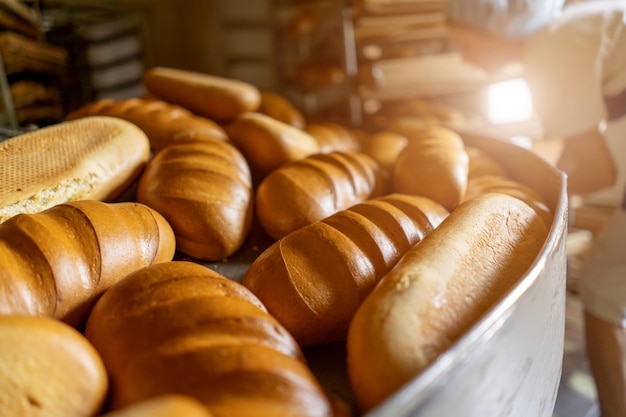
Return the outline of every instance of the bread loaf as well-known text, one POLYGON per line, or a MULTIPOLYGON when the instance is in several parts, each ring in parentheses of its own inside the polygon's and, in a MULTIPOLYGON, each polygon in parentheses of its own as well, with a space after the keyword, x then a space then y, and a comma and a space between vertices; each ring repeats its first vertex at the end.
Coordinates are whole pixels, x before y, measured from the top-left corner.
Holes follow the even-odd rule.
POLYGON ((110 392, 111 405, 114 410, 163 394, 174 393, 192 396, 201 401, 215 417, 286 416, 330 416, 330 402, 304 361, 300 348, 291 336, 264 308, 257 298, 243 286, 197 263, 176 261, 147 267, 130 275, 107 291, 94 308, 88 321, 85 333, 100 353, 113 382, 110 392))
POLYGON ((294 127, 300 129, 304 129, 306 125, 306 121, 304 116, 300 110, 290 101, 284 95, 269 91, 263 91, 261 94, 261 100, 257 112, 261 113, 294 127))
POLYGON ((298 160, 319 152, 320 148, 315 138, 303 131, 271 117, 257 112, 249 112, 240 116, 231 124, 227 126, 227 132, 229 137, 246 158, 255 178, 262 178, 286 162, 298 160))
POLYGON ((382 197, 358 204, 315 223, 292 232, 265 250, 251 265, 242 281, 264 304, 270 313, 280 321, 302 346, 319 345, 345 339, 349 323, 356 309, 382 276, 394 265, 402 254, 438 226, 448 213, 442 206, 424 197, 395 194, 382 197))
POLYGON ((348 374, 358 403, 363 412, 373 408, 423 370, 455 342, 509 291, 533 263, 547 238, 548 228, 534 210, 520 200, 504 194, 490 193, 479 196, 460 205, 432 232, 405 254, 391 271, 384 276, 356 312, 349 328, 347 343, 348 374))
POLYGON ((466 145, 465 148, 469 158, 468 175, 468 179, 470 179, 482 176, 492 176, 507 177, 508 175, 504 166, 492 158, 483 150, 475 147, 466 145))
POLYGON ((256 210, 259 223, 269 236, 278 239, 299 228, 320 220, 348 207, 385 193, 382 187, 384 182, 380 176, 380 168, 373 159, 362 153, 348 152, 335 152, 327 154, 315 154, 301 160, 286 164, 271 173, 260 182, 256 194, 256 210))
POLYGON ((143 81, 148 91, 167 102, 179 105, 198 115, 220 122, 227 122, 233 120, 242 113, 257 110, 260 104, 261 98, 260 92, 254 85, 238 80, 215 76, 199 72, 162 67, 154 67, 144 72, 143 81))
POLYGON ((214 121, 194 114, 180 106, 160 100, 135 98, 128 99, 102 99, 87 104, 71 112, 66 116, 66 120, 73 120, 87 116, 102 115, 120 118, 128 121, 134 124, 144 131, 150 142, 152 149, 157 151, 167 144, 179 133, 191 130, 198 130, 217 137, 227 138, 223 128, 214 121))
POLYGON ((82 334, 73 328, 59 321, 44 317, 35 317, 0 315, 0 340, 2 340, 2 354, 0 354, 0 414, 4 417, 88 417, 99 413, 104 403, 108 387, 108 379, 105 367, 98 353, 82 334))
POLYGON ((108 412, 100 417, 212 417, 212 415, 206 407, 196 399, 191 397, 178 394, 166 394, 133 404, 127 407, 113 411, 108 412))
POLYGON ((137 203, 109 203, 87 200, 58 205, 38 214, 19 214, 0 225, 0 314, 42 315, 57 318, 79 328, 82 326, 93 304, 106 289, 132 271, 151 264, 171 260, 175 251, 174 234, 166 221, 156 211, 137 203))
POLYGON ((20 213, 37 213, 55 205, 75 200, 88 199, 112 201, 121 195, 139 175, 149 157, 149 143, 144 133, 134 125, 125 121, 108 117, 91 117, 79 121, 63 122, 20 135, 0 143, 0 223, 20 213))
POLYGON ((496 175, 483 175, 475 177, 469 179, 467 189, 462 201, 469 200, 479 195, 492 192, 496 192, 510 195, 523 201, 533 208, 542 219, 546 225, 551 225, 553 217, 552 212, 544 198, 536 191, 528 186, 510 178, 496 175))
POLYGON ((305 131, 315 138, 320 148, 320 152, 327 153, 338 151, 345 152, 356 152, 361 150, 360 141, 349 129, 339 124, 330 122, 319 122, 315 123, 311 123, 306 126, 305 131))
POLYGON ((246 161, 239 151, 229 142, 202 132, 183 132, 169 145, 163 148, 148 164, 139 182, 137 192, 137 200, 160 212, 173 228, 176 238, 178 251, 192 257, 202 260, 213 261, 222 260, 231 255, 241 247, 250 229, 253 213, 253 198, 251 174, 246 161))
POLYGON ((418 130, 411 136, 407 136, 408 142, 399 154, 392 175, 392 191, 400 193, 422 195, 430 198, 438 202, 451 211, 459 204, 466 190, 468 178, 469 160, 463 141, 457 133, 447 128, 436 126, 432 126, 423 130, 418 130))
POLYGON ((362 151, 374 159, 384 169, 388 172, 392 173, 399 154, 408 142, 407 138, 397 133, 383 131, 369 136, 364 142, 362 149, 362 151))

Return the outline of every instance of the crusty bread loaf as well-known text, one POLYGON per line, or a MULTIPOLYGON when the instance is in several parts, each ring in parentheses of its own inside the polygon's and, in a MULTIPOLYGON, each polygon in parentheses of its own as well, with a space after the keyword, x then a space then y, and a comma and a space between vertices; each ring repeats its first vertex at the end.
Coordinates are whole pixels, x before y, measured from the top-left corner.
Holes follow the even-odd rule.
POLYGON ((326 154, 320 153, 286 164, 275 170, 262 180, 256 192, 256 207, 257 217, 261 226, 269 236, 278 239, 299 228, 320 220, 353 205, 383 194, 384 181, 380 175, 380 168, 373 159, 363 153, 353 152, 333 152, 326 154))
POLYGON ((85 333, 100 353, 113 382, 110 392, 111 406, 115 409, 157 396, 173 392, 198 398, 216 417, 285 416, 331 416, 330 402, 305 362, 299 347, 292 337, 264 308, 258 299, 242 285, 226 278, 200 264, 183 261, 175 261, 151 266, 131 274, 110 289, 100 298, 89 318, 85 333))
POLYGON ((381 132, 373 134, 366 139, 362 147, 362 151, 377 161, 380 166, 388 172, 392 173, 399 154, 409 141, 405 136, 393 132, 381 131, 381 132))
POLYGON ((468 179, 487 175, 492 176, 507 177, 508 174, 504 166, 490 156, 482 149, 472 146, 467 146, 466 144, 465 149, 469 158, 468 179))
POLYGON ((202 131, 208 134, 227 139, 226 135, 222 127, 214 121, 194 114, 182 107, 165 101, 153 99, 130 98, 117 100, 111 99, 103 99, 88 103, 68 114, 65 120, 73 120, 87 116, 100 115, 116 117, 129 121, 139 127, 147 135, 153 150, 157 151, 167 144, 178 134, 185 131, 193 130, 202 131))
POLYGON ((249 112, 240 116, 232 123, 226 127, 229 137, 246 158, 255 178, 262 178, 286 162, 298 160, 319 152, 320 148, 315 138, 303 131, 271 117, 257 112, 249 112))
POLYGON ((90 199, 111 201, 120 196, 139 175, 149 157, 149 143, 145 135, 139 128, 125 121, 108 117, 90 117, 79 121, 63 122, 20 135, 0 143, 0 223, 20 213, 35 213, 65 202, 82 199, 90 199))
POLYGON ((406 251, 438 226, 449 213, 442 206, 424 197, 395 194, 382 197, 358 204, 320 221, 292 232, 265 250, 251 265, 242 281, 264 304, 270 313, 280 321, 302 346, 317 345, 344 340, 352 316, 362 301, 382 277, 406 251))
POLYGON ((409 132, 405 132, 408 142, 398 155, 392 176, 392 191, 400 193, 422 195, 430 198, 438 202, 451 211, 459 204, 466 190, 468 178, 469 160, 462 138, 454 131, 444 127, 432 126, 421 130, 417 130, 409 137, 409 132))
POLYGON ((194 258, 211 261, 222 260, 231 255, 241 247, 250 229, 253 216, 253 198, 251 174, 246 161, 239 151, 229 142, 202 132, 187 131, 182 133, 169 145, 163 148, 148 164, 140 179, 137 190, 137 200, 160 212, 173 228, 176 238, 178 251, 194 258))
POLYGON ((486 193, 496 192, 510 195, 523 201, 533 208, 542 219, 546 225, 552 225, 553 214, 544 198, 536 191, 529 186, 507 177, 495 175, 483 175, 475 177, 469 179, 467 189, 463 199, 465 201, 486 193))
POLYGON ((199 72, 162 67, 153 67, 144 73, 143 82, 149 92, 168 102, 179 105, 196 114, 221 122, 227 122, 233 120, 242 113, 257 110, 261 101, 260 91, 251 84, 238 80, 211 75, 199 72))
POLYGON ((378 285, 359 307, 349 327, 347 346, 348 373, 358 404, 363 412, 373 408, 423 370, 454 343, 513 287, 535 260, 547 238, 548 228, 534 210, 518 199, 504 194, 489 193, 479 196, 460 205, 432 232, 405 254, 391 271, 382 278, 378 285))
POLYGON ((160 214, 146 206, 136 203, 106 203, 93 200, 85 200, 58 205, 38 214, 19 214, 0 225, 0 314, 40 315, 54 317, 80 328, 83 324, 94 302, 106 289, 132 271, 151 264, 171 260, 175 254, 174 232, 160 214))
POLYGON ((278 93, 269 91, 261 91, 261 101, 257 112, 264 114, 296 128, 304 129, 306 125, 306 121, 302 112, 288 99, 284 96, 278 93))
POLYGON ((98 353, 82 334, 66 324, 50 318, 6 315, 0 315, 0 339, 2 343, 0 358, 0 414, 4 417, 86 417, 95 415, 100 412, 106 397, 108 386, 108 379, 105 367, 98 353))
POLYGON ((338 151, 345 152, 356 152, 361 150, 361 145, 359 140, 356 135, 351 132, 348 128, 337 123, 329 122, 317 122, 306 125, 305 131, 315 138, 318 143, 320 148, 320 152, 327 153, 338 151))
POLYGON ((120 409, 108 412, 100 417, 211 417, 213 416, 205 406, 195 398, 178 394, 166 394, 142 401, 120 409))

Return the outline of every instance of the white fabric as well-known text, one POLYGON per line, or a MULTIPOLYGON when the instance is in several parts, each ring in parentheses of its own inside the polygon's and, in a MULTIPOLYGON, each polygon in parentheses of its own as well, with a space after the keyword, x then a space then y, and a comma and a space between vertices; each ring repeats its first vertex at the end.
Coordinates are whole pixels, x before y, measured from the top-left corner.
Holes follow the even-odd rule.
POLYGON ((579 285, 579 291, 586 311, 595 316, 619 326, 626 328, 626 246, 624 240, 626 236, 626 211, 618 208, 607 222, 606 226, 595 238, 594 244, 589 253, 581 269, 579 285))
POLYGON ((626 1, 617 0, 601 1, 596 0, 567 7, 557 20, 548 27, 529 38, 524 45, 523 65, 525 70, 525 77, 533 96, 533 104, 542 121, 545 137, 550 138, 565 137, 596 128, 606 117, 604 97, 618 94, 626 88, 626 31, 625 27, 626 1))
POLYGON ((604 206, 615 206, 619 205, 622 199, 623 193, 626 188, 626 116, 619 119, 608 124, 605 136, 606 141, 610 151, 613 156, 617 171, 617 179, 613 185, 604 189, 588 194, 584 196, 584 202, 588 204, 604 206))
MULTIPOLYGON (((571 135, 588 131, 602 125, 608 116, 603 97, 618 94, 626 89, 626 0, 594 0, 567 6, 555 21, 526 40, 524 62, 525 76, 533 96, 533 104, 539 115, 547 138, 565 138, 571 135)), ((579 291, 586 310, 595 316, 626 328, 626 212, 616 207, 615 212, 601 232, 595 238, 588 257, 584 262, 579 280, 579 291)), ((583 197, 586 203, 601 204, 617 207, 623 198, 626 185, 626 116, 608 123, 605 136, 618 170, 618 179, 616 185, 583 197)))
POLYGON ((564 4, 564 0, 449 0, 447 14, 449 19, 462 24, 509 38, 519 38, 527 36, 535 32, 551 21, 564 4))
MULTIPOLYGON (((626 0, 595 0, 566 7, 559 18, 548 27, 534 35, 525 42, 523 63, 526 80, 532 92, 534 107, 541 118, 545 138, 562 138, 594 129, 605 121, 607 114, 604 97, 618 94, 626 89, 626 0)), ((617 180, 614 185, 603 190, 584 196, 585 203, 613 206, 620 204, 626 182, 626 116, 606 123, 605 138, 617 168, 617 180)))

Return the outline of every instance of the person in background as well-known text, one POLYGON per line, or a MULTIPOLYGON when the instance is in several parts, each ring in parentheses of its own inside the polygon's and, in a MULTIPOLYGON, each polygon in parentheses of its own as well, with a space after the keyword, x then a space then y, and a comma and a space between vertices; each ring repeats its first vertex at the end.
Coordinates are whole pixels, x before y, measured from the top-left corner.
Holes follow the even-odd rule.
POLYGON ((572 196, 580 196, 585 203, 609 206, 614 212, 594 239, 579 278, 579 292, 584 306, 587 353, 596 384, 602 417, 626 417, 626 252, 623 241, 626 232, 626 0, 587 0, 564 5, 564 0, 449 0, 447 13, 450 38, 458 47, 465 60, 481 67, 489 73, 497 73, 510 63, 520 63, 532 96, 535 110, 541 121, 545 139, 560 146, 560 156, 555 164, 568 175, 568 193, 572 196))

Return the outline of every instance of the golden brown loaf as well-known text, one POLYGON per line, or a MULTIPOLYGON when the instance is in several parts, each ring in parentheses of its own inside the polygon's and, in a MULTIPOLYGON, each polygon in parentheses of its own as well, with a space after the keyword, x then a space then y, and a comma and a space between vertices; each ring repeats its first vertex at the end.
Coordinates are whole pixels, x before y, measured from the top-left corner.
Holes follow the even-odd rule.
POLYGON ((183 107, 160 100, 135 98, 117 100, 111 99, 103 99, 89 103, 70 113, 66 117, 66 121, 94 115, 102 115, 120 118, 128 121, 139 127, 148 136, 152 149, 159 150, 173 139, 179 133, 191 130, 198 130, 226 139, 226 135, 222 127, 215 122, 207 118, 195 115, 183 107))
POLYGON ((42 315, 57 318, 77 327, 81 327, 95 301, 106 289, 132 271, 151 264, 171 260, 175 252, 174 234, 167 222, 155 211, 141 204, 128 202, 122 203, 109 203, 87 200, 58 205, 38 214, 20 214, 0 225, 0 314, 42 315))
POLYGON ((537 192, 529 186, 528 186, 510 178, 496 175, 484 175, 469 179, 467 189, 465 194, 463 200, 468 200, 477 196, 490 192, 497 192, 507 194, 517 198, 523 201, 533 208, 542 219, 546 225, 551 225, 553 217, 552 212, 544 198, 537 192))
POLYGON ((484 194, 458 206, 437 228, 406 253, 389 273, 384 276, 358 309, 349 327, 347 346, 348 373, 354 393, 363 412, 376 406, 425 368, 456 341, 485 313, 510 290, 529 268, 542 248, 549 230, 535 211, 520 200, 504 194, 484 194))
POLYGON ((253 198, 251 174, 246 161, 239 151, 230 143, 202 132, 186 132, 178 136, 175 141, 158 152, 148 164, 139 182, 137 192, 137 200, 160 212, 173 228, 176 238, 178 251, 194 258, 211 261, 221 260, 231 255, 240 248, 250 229, 253 213, 253 198))
POLYGON ((436 126, 432 126, 422 130, 418 130, 410 137, 407 132, 408 143, 398 155, 392 176, 392 191, 401 193, 421 195, 428 197, 438 202, 451 211, 459 204, 466 190, 468 178, 469 160, 463 141, 457 133, 447 128, 436 126))
POLYGON ((264 303, 270 313, 280 321, 302 346, 318 345, 345 339, 349 323, 356 309, 382 276, 396 263, 400 256, 438 226, 448 213, 442 206, 424 197, 392 194, 359 204, 289 234, 265 250, 251 265, 242 282, 247 287, 264 303))
POLYGON ((363 153, 351 152, 335 152, 327 154, 321 153, 284 165, 264 178, 259 185, 256 194, 256 210, 259 223, 269 236, 278 239, 299 228, 320 220, 353 205, 383 194, 383 181, 380 175, 380 168, 373 159, 363 153))
POLYGON ((493 175, 501 177, 507 177, 508 175, 505 168, 497 161, 488 155, 484 150, 471 146, 466 145, 465 148, 469 158, 468 178, 471 179, 477 177, 488 175, 493 175))
POLYGON ((2 343, 2 353, 0 357, 0 415, 5 417, 90 417, 100 412, 106 397, 108 386, 107 373, 99 354, 83 335, 73 328, 59 321, 45 317, 7 316, 0 315, 0 339, 2 343))
POLYGON ((304 116, 300 110, 288 99, 284 96, 275 92, 263 91, 261 94, 261 101, 257 112, 264 114, 296 128, 304 129, 306 125, 306 121, 304 116))
POLYGON ((303 131, 271 117, 257 112, 249 112, 240 116, 231 124, 227 128, 227 132, 230 139, 242 153, 248 162, 255 178, 261 178, 277 168, 287 162, 298 160, 319 152, 320 148, 315 138, 303 131))
POLYGON ((368 137, 364 142, 362 149, 362 151, 370 156, 379 163, 380 166, 388 172, 392 172, 399 154, 408 142, 407 138, 397 133, 382 131, 368 137))
POLYGON ((315 138, 318 143, 320 148, 320 152, 324 153, 328 153, 336 151, 349 152, 356 152, 361 150, 360 140, 347 128, 339 124, 331 122, 318 122, 316 123, 311 123, 306 126, 305 131, 315 138))
POLYGON ((100 417, 214 417, 205 406, 195 398, 178 394, 167 394, 148 399, 117 410, 108 412, 100 417))
POLYGON ((260 104, 261 98, 260 92, 254 85, 238 80, 220 77, 198 72, 162 67, 154 67, 144 72, 143 81, 148 91, 166 101, 183 107, 194 113, 219 122, 227 122, 232 120, 242 113, 257 110, 260 104))
POLYGON ((149 143, 145 135, 139 128, 125 121, 108 117, 91 117, 79 121, 63 122, 20 135, 0 143, 0 223, 20 213, 37 213, 58 204, 81 199, 90 199, 111 201, 121 195, 139 175, 149 157, 149 143))
POLYGON ((88 321, 85 333, 99 351, 113 382, 110 392, 111 406, 115 409, 168 393, 177 393, 198 398, 216 417, 289 416, 330 416, 330 403, 321 387, 305 363, 299 347, 292 337, 264 308, 257 298, 243 286, 197 263, 174 261, 145 268, 130 275, 107 291, 97 303, 88 321))

